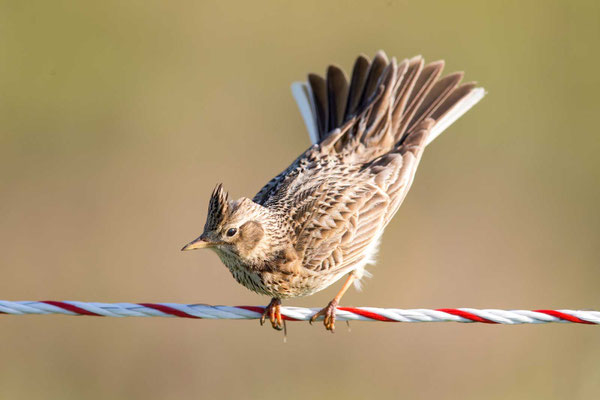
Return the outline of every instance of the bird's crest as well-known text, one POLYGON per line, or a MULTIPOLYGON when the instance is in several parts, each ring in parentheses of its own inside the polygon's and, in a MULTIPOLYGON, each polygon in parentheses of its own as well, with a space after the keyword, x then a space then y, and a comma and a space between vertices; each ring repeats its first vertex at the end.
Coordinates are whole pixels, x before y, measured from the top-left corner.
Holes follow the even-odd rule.
POLYGON ((228 193, 223 188, 222 184, 218 184, 213 191, 210 199, 207 220, 205 226, 205 231, 210 231, 215 230, 222 224, 229 212, 228 193))

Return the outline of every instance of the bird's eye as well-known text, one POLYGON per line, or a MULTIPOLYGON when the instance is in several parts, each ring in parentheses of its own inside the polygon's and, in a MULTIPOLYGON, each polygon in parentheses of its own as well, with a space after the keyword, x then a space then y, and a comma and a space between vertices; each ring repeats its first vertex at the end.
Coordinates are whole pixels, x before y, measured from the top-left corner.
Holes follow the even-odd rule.
POLYGON ((231 228, 226 232, 228 233, 226 233, 228 237, 232 237, 233 236, 237 233, 237 229, 235 228, 231 228))

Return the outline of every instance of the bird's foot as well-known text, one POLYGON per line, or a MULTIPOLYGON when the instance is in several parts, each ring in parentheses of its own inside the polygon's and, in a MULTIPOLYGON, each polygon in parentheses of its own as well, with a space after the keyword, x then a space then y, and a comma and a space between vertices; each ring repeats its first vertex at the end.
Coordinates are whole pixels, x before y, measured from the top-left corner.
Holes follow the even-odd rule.
POLYGON ((284 325, 280 310, 281 304, 281 300, 277 298, 273 298, 269 304, 265 309, 260 319, 260 324, 263 325, 265 321, 267 316, 268 316, 273 328, 277 330, 282 330, 284 327, 284 325))
POLYGON ((324 308, 310 318, 310 324, 322 316, 324 317, 323 321, 326 329, 334 333, 335 331, 335 317, 336 309, 338 305, 338 301, 334 299, 324 308))

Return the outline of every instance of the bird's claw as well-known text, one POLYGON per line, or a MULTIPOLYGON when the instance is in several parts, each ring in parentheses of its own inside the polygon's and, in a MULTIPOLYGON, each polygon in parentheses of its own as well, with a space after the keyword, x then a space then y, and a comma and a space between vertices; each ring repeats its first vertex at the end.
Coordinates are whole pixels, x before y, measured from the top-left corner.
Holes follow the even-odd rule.
POLYGON ((268 316, 273 328, 277 330, 283 330, 284 326, 283 323, 283 319, 280 311, 281 303, 279 299, 274 298, 264 310, 263 314, 261 316, 260 321, 261 327, 265 321, 267 316, 268 316))
POLYGON ((334 299, 324 308, 312 316, 309 322, 311 324, 323 315, 324 319, 323 320, 326 330, 331 331, 333 334, 335 331, 335 316, 336 310, 338 303, 338 301, 334 299))

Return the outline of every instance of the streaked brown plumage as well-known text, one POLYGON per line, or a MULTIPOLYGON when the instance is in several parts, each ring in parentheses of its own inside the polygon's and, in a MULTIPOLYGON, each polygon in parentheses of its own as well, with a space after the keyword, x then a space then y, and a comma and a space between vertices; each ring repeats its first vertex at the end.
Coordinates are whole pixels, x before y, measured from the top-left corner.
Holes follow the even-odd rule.
POLYGON ((395 59, 389 60, 383 52, 378 52, 372 61, 362 55, 356 60, 350 83, 342 70, 335 66, 329 66, 325 79, 310 73, 307 83, 296 83, 292 87, 310 134, 313 144, 286 169, 264 186, 252 200, 245 198, 230 202, 220 184, 212 194, 204 234, 186 246, 184 250, 208 247, 215 251, 239 283, 254 291, 274 298, 265 311, 274 328, 281 329, 280 299, 309 295, 327 287, 345 275, 350 276, 340 293, 318 316, 324 316, 326 329, 334 330, 335 306, 351 282, 359 283, 365 272, 365 265, 372 262, 381 234, 398 209, 410 187, 424 149, 433 139, 483 97, 484 92, 473 83, 459 84, 463 75, 460 71, 440 79, 444 63, 440 61, 426 65, 420 56, 397 63, 395 59))

